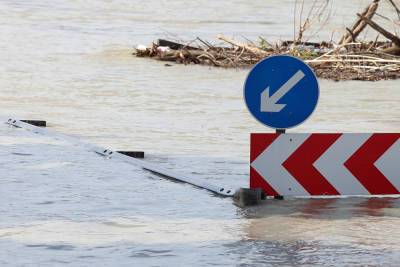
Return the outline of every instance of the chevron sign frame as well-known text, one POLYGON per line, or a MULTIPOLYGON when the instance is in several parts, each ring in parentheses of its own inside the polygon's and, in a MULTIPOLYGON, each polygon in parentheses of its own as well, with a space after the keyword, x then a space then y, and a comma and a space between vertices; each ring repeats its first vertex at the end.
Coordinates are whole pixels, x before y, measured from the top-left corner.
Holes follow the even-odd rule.
POLYGON ((267 196, 335 196, 344 195, 348 196, 375 195, 400 195, 400 133, 356 133, 276 134, 253 133, 251 137, 250 162, 250 188, 262 188, 267 196))

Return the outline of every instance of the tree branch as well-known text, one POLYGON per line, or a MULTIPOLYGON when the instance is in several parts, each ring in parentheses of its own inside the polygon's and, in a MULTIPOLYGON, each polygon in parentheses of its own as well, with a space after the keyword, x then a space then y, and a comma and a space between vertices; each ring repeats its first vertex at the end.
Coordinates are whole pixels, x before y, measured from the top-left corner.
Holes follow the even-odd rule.
POLYGON ((388 39, 392 41, 396 46, 400 47, 400 38, 399 38, 395 35, 387 31, 377 24, 370 19, 366 17, 359 14, 357 14, 357 16, 371 27, 380 33, 388 39))

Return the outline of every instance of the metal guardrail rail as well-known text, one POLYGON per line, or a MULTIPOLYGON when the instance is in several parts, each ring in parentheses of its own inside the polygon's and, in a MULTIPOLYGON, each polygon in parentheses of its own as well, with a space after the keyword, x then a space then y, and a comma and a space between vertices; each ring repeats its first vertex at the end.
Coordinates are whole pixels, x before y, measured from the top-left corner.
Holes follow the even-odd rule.
POLYGON ((207 182, 199 180, 197 177, 185 174, 180 174, 168 169, 159 166, 153 163, 146 162, 146 161, 130 157, 112 150, 100 147, 70 136, 50 131, 47 129, 35 126, 17 119, 10 118, 6 122, 7 124, 30 131, 35 133, 53 137, 56 139, 66 140, 72 142, 72 143, 81 145, 87 149, 111 160, 119 160, 142 168, 153 173, 178 181, 192 185, 199 188, 207 190, 219 196, 226 197, 234 197, 235 190, 211 184, 207 182))

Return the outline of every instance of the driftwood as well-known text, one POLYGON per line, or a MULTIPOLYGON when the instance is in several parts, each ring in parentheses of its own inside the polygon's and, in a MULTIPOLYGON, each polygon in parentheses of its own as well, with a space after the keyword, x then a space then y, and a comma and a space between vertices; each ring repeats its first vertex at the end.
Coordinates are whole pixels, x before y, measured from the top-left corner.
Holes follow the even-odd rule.
POLYGON ((234 46, 245 49, 245 50, 254 54, 264 56, 268 54, 266 51, 264 51, 257 47, 248 45, 239 43, 235 41, 221 35, 220 36, 219 34, 218 39, 226 42, 234 46))
POLYGON ((395 55, 400 55, 400 47, 396 46, 395 44, 394 46, 386 48, 382 50, 385 53, 395 55))
POLYGON ((277 54, 295 56, 303 60, 312 67, 317 76, 328 79, 339 80, 360 80, 373 81, 385 79, 400 79, 400 38, 386 30, 371 19, 376 12, 380 0, 374 0, 358 17, 356 22, 341 39, 339 43, 331 42, 312 42, 284 41, 271 44, 262 38, 259 45, 250 42, 242 43, 224 36, 218 36, 218 40, 224 43, 220 46, 216 46, 199 38, 186 44, 162 39, 153 43, 148 47, 141 45, 136 49, 136 56, 153 58, 162 61, 167 61, 185 64, 198 64, 228 68, 250 67, 266 57, 277 54), (364 42, 356 40, 359 35, 368 25, 389 40, 380 42, 377 37, 374 41, 364 42))
POLYGON ((197 50, 198 48, 192 46, 186 45, 171 41, 163 39, 158 39, 157 43, 158 43, 159 46, 163 46, 168 47, 174 50, 182 49, 197 50))
MULTIPOLYGON (((340 39, 339 44, 341 45, 356 41, 356 39, 360 33, 364 30, 367 25, 365 21, 360 18, 354 23, 354 24, 351 29, 347 28, 346 27, 347 33, 340 39)), ((369 19, 372 19, 377 9, 379 4, 379 0, 375 0, 361 13, 363 17, 365 17, 369 19)))
POLYGON ((371 20, 368 18, 359 14, 357 14, 359 17, 361 19, 367 23, 367 24, 380 33, 387 38, 392 41, 395 45, 400 46, 400 39, 395 35, 384 29, 376 23, 371 20))
MULTIPOLYGON (((385 37, 393 42, 393 46, 384 49, 383 52, 395 55, 400 55, 400 38, 388 31, 383 28, 369 18, 360 14, 357 14, 357 16, 372 28, 374 29, 385 37)), ((392 1, 393 6, 397 9, 395 10, 398 11, 397 6, 392 1)))
POLYGON ((176 47, 181 47, 181 49, 171 49, 173 48, 157 45, 161 42, 158 41, 154 43, 149 47, 143 49, 143 46, 140 46, 140 49, 136 49, 136 56, 141 57, 148 57, 155 58, 162 61, 174 61, 178 63, 191 64, 197 64, 212 65, 220 67, 245 67, 255 63, 262 58, 271 55, 273 52, 267 52, 255 47, 251 50, 249 45, 242 45, 232 40, 226 39, 230 41, 228 44, 234 43, 234 47, 217 47, 213 46, 208 43, 198 39, 202 44, 192 49, 193 45, 189 50, 187 45, 181 44, 176 47))
POLYGON ((230 47, 213 46, 208 43, 203 41, 194 49, 187 49, 187 45, 181 44, 182 49, 173 50, 158 46, 157 42, 144 50, 138 50, 135 55, 154 58, 163 61, 168 61, 186 64, 200 64, 226 68, 235 67, 249 67, 266 57, 275 54, 286 54, 295 56, 302 59, 313 68, 318 77, 336 80, 367 80, 371 81, 383 79, 393 79, 400 78, 400 57, 384 53, 384 50, 390 48, 392 44, 391 42, 350 43, 334 47, 332 44, 319 44, 317 49, 310 43, 306 46, 302 44, 296 45, 289 41, 283 42, 279 45, 275 44, 275 49, 262 50, 261 48, 253 49, 253 45, 245 45, 227 38, 223 38, 230 47))
POLYGON ((307 41, 305 42, 301 42, 289 40, 290 41, 283 41, 282 44, 284 46, 299 45, 306 46, 310 46, 316 48, 328 48, 332 47, 332 43, 326 42, 325 41, 319 42, 311 42, 307 41))

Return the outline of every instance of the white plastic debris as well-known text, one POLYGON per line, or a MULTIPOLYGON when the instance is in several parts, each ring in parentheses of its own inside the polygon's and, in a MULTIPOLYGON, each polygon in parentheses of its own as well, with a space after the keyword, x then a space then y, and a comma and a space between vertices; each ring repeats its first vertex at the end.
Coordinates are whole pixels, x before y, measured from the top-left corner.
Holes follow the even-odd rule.
POLYGON ((166 46, 158 46, 157 49, 157 51, 162 52, 166 52, 171 50, 170 47, 166 46))
POLYGON ((144 45, 138 45, 136 48, 136 50, 141 51, 146 51, 147 49, 148 48, 144 45))

